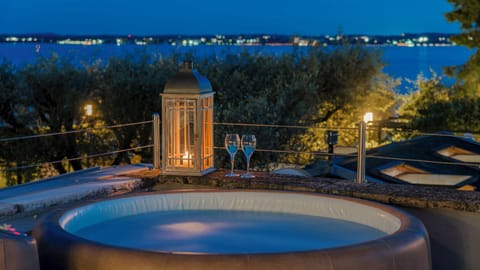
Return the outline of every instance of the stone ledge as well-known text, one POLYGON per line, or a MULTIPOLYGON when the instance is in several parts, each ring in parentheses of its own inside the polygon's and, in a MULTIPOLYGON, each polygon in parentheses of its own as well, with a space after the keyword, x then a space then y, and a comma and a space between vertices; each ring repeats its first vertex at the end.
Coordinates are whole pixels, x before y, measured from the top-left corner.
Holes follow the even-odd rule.
MULTIPOLYGON (((327 194, 347 196, 374 201, 387 204, 405 207, 424 208, 442 208, 458 210, 470 212, 480 212, 480 193, 473 191, 460 191, 446 188, 436 187, 429 187, 410 185, 369 183, 363 184, 356 184, 351 181, 336 179, 312 177, 302 177, 279 175, 274 175, 262 172, 255 172, 255 178, 245 179, 238 177, 225 177, 226 170, 221 169, 207 175, 199 177, 189 176, 173 176, 159 175, 157 178, 157 185, 168 184, 199 185, 204 185, 217 188, 242 189, 266 189, 296 191, 315 192, 327 194)), ((151 177, 143 181, 152 181, 151 177)))
POLYGON ((0 203, 0 217, 3 216, 13 215, 14 214, 18 212, 18 208, 14 205, 6 203, 0 203))
POLYGON ((41 212, 55 206, 59 206, 94 198, 98 198, 109 197, 133 191, 141 187, 142 183, 141 179, 120 177, 113 180, 100 182, 93 182, 85 184, 54 188, 48 190, 25 194, 20 195, 12 198, 7 198, 4 202, 0 201, 0 218, 8 217, 13 215, 18 216, 22 216, 37 212, 41 212))

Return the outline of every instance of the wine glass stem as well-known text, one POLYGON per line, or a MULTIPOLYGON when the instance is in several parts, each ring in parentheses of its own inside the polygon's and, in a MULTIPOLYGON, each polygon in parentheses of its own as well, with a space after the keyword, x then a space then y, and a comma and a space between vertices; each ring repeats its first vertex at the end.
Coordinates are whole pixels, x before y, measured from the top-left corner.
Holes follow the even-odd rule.
POLYGON ((249 174, 249 170, 250 158, 247 158, 247 174, 249 174))
POLYGON ((234 170, 234 162, 235 154, 231 154, 230 156, 231 160, 231 173, 233 176, 234 170))

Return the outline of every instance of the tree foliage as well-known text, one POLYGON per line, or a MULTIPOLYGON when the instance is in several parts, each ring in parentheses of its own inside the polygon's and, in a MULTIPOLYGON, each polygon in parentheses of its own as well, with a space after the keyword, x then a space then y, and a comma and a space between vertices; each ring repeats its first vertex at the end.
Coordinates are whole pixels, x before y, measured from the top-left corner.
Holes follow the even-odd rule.
POLYGON ((473 54, 466 63, 456 67, 449 67, 445 70, 447 75, 456 77, 457 81, 451 86, 446 86, 442 81, 442 77, 435 74, 432 78, 428 79, 419 77, 417 81, 417 91, 412 93, 400 110, 401 115, 410 121, 410 128, 425 131, 434 132, 442 130, 446 130, 454 132, 480 132, 480 126, 478 120, 480 113, 480 54, 479 50, 480 44, 480 1, 476 0, 447 0, 452 3, 454 9, 446 15, 447 20, 451 22, 456 22, 460 24, 462 32, 452 37, 452 41, 459 45, 462 45, 474 50, 473 54))
MULTIPOLYGON (((334 124, 334 119, 343 119, 350 126, 354 126, 365 112, 366 104, 377 107, 379 101, 386 106, 377 110, 386 112, 381 117, 391 112, 395 104, 391 89, 380 90, 374 78, 381 75, 382 62, 377 51, 355 46, 340 46, 329 52, 317 47, 306 53, 296 51, 280 56, 252 55, 247 52, 229 56, 225 59, 206 59, 200 65, 203 73, 208 77, 217 93, 215 103, 215 121, 221 123, 242 123, 280 125, 300 125, 306 127, 315 127, 324 126, 328 123, 334 124)), ((323 140, 324 132, 313 132, 304 128, 260 127, 245 127, 217 125, 215 129, 215 140, 222 142, 226 133, 237 132, 241 134, 252 133, 256 135, 258 147, 267 150, 319 151, 325 147, 323 140)), ((312 156, 304 157, 289 155, 281 157, 277 154, 270 152, 256 152, 253 161, 256 166, 269 168, 268 162, 282 160, 289 162, 304 163, 312 159, 312 156)), ((217 161, 226 163, 226 154, 222 152, 217 157, 217 161)), ((342 136, 346 140, 353 140, 354 133, 347 138, 342 136)))
MULTIPOLYGON (((138 51, 121 57, 110 58, 106 63, 98 62, 84 66, 76 66, 67 60, 54 55, 17 70, 7 64, 0 66, 0 115, 2 123, 0 130, 2 137, 13 137, 23 135, 70 132, 66 134, 9 144, 0 154, 1 166, 8 167, 54 161, 62 161, 52 164, 58 173, 81 169, 93 165, 112 165, 135 162, 151 162, 151 149, 147 148, 137 151, 135 147, 152 145, 152 132, 150 123, 139 125, 135 124, 150 121, 154 112, 161 112, 160 94, 167 80, 178 72, 180 55, 166 57, 149 55, 144 51, 138 51), (87 156, 120 150, 116 155, 92 158, 87 156), (86 116, 83 109, 87 103, 93 106, 93 115, 86 116)), ((222 146, 225 133, 232 132, 256 134, 259 148, 269 150, 317 151, 323 147, 323 132, 315 131, 319 127, 340 125, 354 127, 368 107, 380 117, 389 117, 396 103, 389 80, 381 71, 382 65, 378 51, 354 46, 340 46, 333 49, 314 48, 308 51, 294 50, 290 53, 279 55, 252 54, 245 51, 220 58, 214 57, 196 59, 196 68, 210 80, 215 92, 215 136, 216 146, 222 146), (227 123, 269 124, 275 127, 253 126, 232 126, 227 123), (303 126, 295 128, 285 128, 280 125, 303 126)), ((307 162, 313 158, 257 151, 253 160, 255 166, 269 168, 269 162, 307 162)), ((45 165, 42 169, 34 168, 22 177, 10 177, 11 183, 27 181, 49 170, 45 165)), ((225 167, 226 156, 224 150, 216 154, 217 167, 225 167)), ((340 139, 353 144, 355 135, 342 135, 340 139)))
MULTIPOLYGON (((3 138, 9 138, 17 136, 20 134, 25 135, 29 135, 33 134, 29 127, 28 119, 32 116, 26 102, 26 94, 18 86, 19 79, 12 65, 4 62, 0 66, 0 136, 3 138)), ((34 150, 35 146, 31 143, 3 142, 0 145, 1 149, 0 162, 0 168, 6 168, 13 167, 34 161, 39 155, 29 153, 34 150)), ((3 177, 8 185, 26 182, 32 173, 31 169, 21 171, 3 171, 3 177)))
POLYGON ((461 24, 462 32, 452 37, 452 41, 460 45, 462 45, 475 50, 472 55, 466 63, 457 67, 451 67, 447 69, 447 74, 456 76, 460 79, 459 83, 463 84, 464 87, 468 88, 471 96, 475 96, 480 94, 480 52, 478 49, 480 46, 480 1, 476 0, 448 0, 448 2, 453 3, 454 10, 446 14, 447 20, 451 22, 457 22, 461 24))
MULTIPOLYGON (((82 106, 91 89, 90 80, 85 69, 77 68, 64 58, 59 58, 56 54, 49 58, 41 58, 35 63, 24 68, 20 74, 23 85, 27 94, 27 101, 29 105, 33 110, 36 123, 32 128, 35 134, 48 133, 57 133, 68 131, 75 130, 78 122, 82 115, 82 106)), ((40 150, 45 152, 46 161, 50 160, 57 161, 61 160, 65 158, 69 159, 78 157, 79 153, 75 136, 56 136, 54 137, 45 138, 46 142, 41 145, 40 150)), ((83 169, 79 160, 73 160, 68 163, 76 170, 83 169)), ((67 172, 62 163, 53 163, 59 173, 63 173, 67 172)))
MULTIPOLYGON (((137 123, 151 120, 153 112, 160 112, 161 108, 161 103, 160 94, 168 78, 172 77, 178 71, 178 61, 176 56, 155 59, 144 52, 141 52, 136 55, 127 55, 122 58, 111 58, 108 62, 105 68, 98 76, 98 94, 96 97, 97 104, 102 114, 102 118, 107 125, 117 125, 125 123, 137 123)), ((141 146, 151 144, 151 124, 146 125, 128 126, 112 129, 117 140, 119 149, 129 149, 137 146, 141 146)), ((112 163, 115 165, 131 162, 128 152, 120 152, 112 163)), ((151 162, 151 156, 146 160, 151 162)))
POLYGON ((430 79, 418 78, 418 90, 410 95, 399 111, 405 118, 409 120, 411 129, 431 132, 444 131, 446 130, 454 132, 480 132, 480 124, 477 119, 480 117, 480 98, 469 95, 464 87, 460 85, 455 85, 451 87, 444 86, 440 77, 436 75, 430 79))

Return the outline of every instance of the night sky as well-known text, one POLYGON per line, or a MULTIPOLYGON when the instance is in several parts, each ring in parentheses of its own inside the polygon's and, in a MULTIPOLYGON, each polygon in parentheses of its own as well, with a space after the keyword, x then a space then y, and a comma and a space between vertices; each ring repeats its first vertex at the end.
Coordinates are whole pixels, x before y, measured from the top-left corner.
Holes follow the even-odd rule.
POLYGON ((445 13, 452 10, 453 6, 445 0, 290 0, 245 0, 239 1, 219 0, 44 0, 0 0, 0 33, 20 34, 25 33, 90 34, 132 34, 136 35, 163 34, 247 34, 254 33, 316 35, 335 34, 340 31, 345 34, 392 34, 434 32, 454 33, 459 32, 458 24, 448 23, 444 17, 445 13))

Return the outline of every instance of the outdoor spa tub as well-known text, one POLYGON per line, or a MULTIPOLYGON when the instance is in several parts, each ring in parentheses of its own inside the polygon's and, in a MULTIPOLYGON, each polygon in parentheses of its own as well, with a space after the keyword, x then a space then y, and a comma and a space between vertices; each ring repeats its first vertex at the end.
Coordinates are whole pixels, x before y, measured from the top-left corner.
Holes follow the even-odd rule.
POLYGON ((431 269, 430 250, 428 235, 422 223, 413 217, 397 209, 376 203, 350 198, 309 193, 266 191, 195 191, 191 192, 156 193, 149 195, 139 195, 97 202, 65 211, 51 213, 40 221, 34 229, 33 234, 37 241, 42 269, 131 269, 135 270, 152 269, 353 269, 399 270, 431 269))

